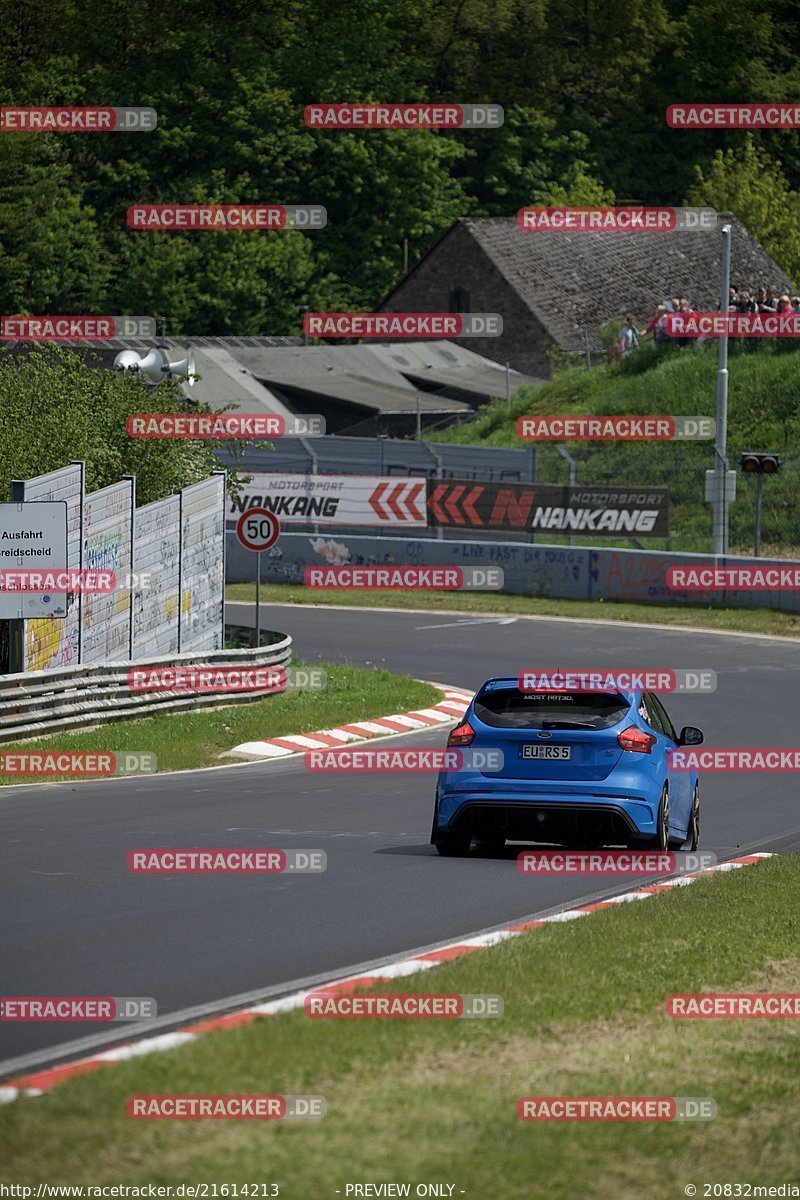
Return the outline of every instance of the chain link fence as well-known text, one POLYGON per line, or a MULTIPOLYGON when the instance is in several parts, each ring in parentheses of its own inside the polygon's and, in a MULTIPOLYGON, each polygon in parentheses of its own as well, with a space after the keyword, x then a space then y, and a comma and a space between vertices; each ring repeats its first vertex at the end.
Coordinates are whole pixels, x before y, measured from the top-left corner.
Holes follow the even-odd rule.
MULTIPOLYGON (((541 443, 517 450, 489 446, 380 438, 349 438, 330 436, 320 439, 283 439, 271 453, 256 447, 248 448, 238 466, 243 472, 284 472, 306 474, 354 474, 425 477, 431 481, 464 480, 509 483, 573 484, 598 487, 665 488, 669 494, 669 537, 639 539, 618 534, 604 537, 541 531, 527 535, 515 533, 514 539, 544 544, 649 549, 708 554, 712 552, 712 509, 705 499, 705 476, 715 466, 712 442, 568 444, 541 443)), ((800 449, 790 452, 780 451, 781 467, 776 474, 763 477, 762 556, 800 558, 800 506, 797 499, 800 476, 800 449)), ((738 469, 741 452, 769 448, 731 445, 728 451, 729 468, 736 471, 737 497, 729 509, 730 554, 754 554, 754 539, 757 478, 738 469)), ((415 530, 413 536, 450 540, 468 537, 508 540, 508 532, 459 528, 415 530)), ((298 532, 319 533, 312 523, 292 526, 298 532)), ((407 530, 384 530, 384 536, 407 537, 407 530)), ((364 533, 342 527, 338 533, 364 533)))
MULTIPOLYGON (((537 481, 541 483, 574 483, 581 485, 665 488, 669 491, 670 531, 669 538, 648 538, 640 544, 646 549, 702 553, 712 553, 712 506, 705 501, 705 476, 714 466, 713 444, 707 442, 614 443, 591 445, 573 443, 564 448, 572 461, 572 466, 552 444, 539 445, 537 456, 537 481)), ((794 558, 800 556, 800 506, 798 502, 798 481, 800 477, 800 450, 788 453, 780 451, 781 468, 776 474, 763 477, 762 531, 761 556, 794 558)), ((753 449, 753 445, 728 446, 728 468, 736 471, 736 498, 729 508, 729 553, 747 555, 754 554, 757 477, 739 470, 740 454, 753 449)), ((610 546, 610 539, 575 537, 573 545, 610 546)), ((563 537, 537 536, 537 542, 563 542, 563 537)))

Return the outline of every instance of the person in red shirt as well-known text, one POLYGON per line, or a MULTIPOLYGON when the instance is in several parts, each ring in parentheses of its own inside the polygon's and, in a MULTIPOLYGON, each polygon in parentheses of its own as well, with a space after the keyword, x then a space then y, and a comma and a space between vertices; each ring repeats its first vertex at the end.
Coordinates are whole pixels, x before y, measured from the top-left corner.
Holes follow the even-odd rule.
POLYGON ((666 331, 666 324, 667 308, 666 304, 662 303, 657 306, 657 311, 646 327, 642 335, 642 340, 652 334, 657 349, 668 340, 668 335, 666 331))

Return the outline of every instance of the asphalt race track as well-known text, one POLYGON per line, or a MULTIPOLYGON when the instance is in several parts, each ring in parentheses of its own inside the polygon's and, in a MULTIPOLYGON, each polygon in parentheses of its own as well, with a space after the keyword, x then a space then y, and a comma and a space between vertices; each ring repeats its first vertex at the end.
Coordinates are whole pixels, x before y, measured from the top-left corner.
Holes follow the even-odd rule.
MULTIPOLYGON (((253 991, 275 989, 402 951, 412 950, 627 887, 625 880, 520 877, 512 848, 497 856, 442 860, 429 844, 434 780, 430 774, 401 776, 310 774, 298 759, 106 783, 58 784, 0 790, 0 904, 6 916, 0 948, 2 995, 152 996, 162 1016, 253 991), (128 850, 144 846, 322 848, 328 853, 328 871, 320 876, 131 876, 125 867, 128 850)), ((369 664, 472 690, 491 674, 515 674, 524 667, 712 667, 719 676, 715 694, 666 697, 675 726, 697 724, 705 731, 707 746, 790 746, 795 740, 800 646, 785 641, 592 623, 279 606, 265 606, 261 624, 291 633, 297 658, 369 664)), ((800 849, 800 806, 797 779, 790 774, 709 775, 702 779, 702 848, 727 858, 747 850, 800 849)), ((0 1024, 0 1077, 6 1061, 38 1052, 44 1065, 48 1048, 92 1035, 98 1025, 0 1024)), ((381 745, 443 745, 446 732, 386 739, 381 745)), ((253 624, 253 606, 228 604, 228 621, 253 624)), ((114 1024, 113 1041, 125 1041, 132 1026, 114 1024)))

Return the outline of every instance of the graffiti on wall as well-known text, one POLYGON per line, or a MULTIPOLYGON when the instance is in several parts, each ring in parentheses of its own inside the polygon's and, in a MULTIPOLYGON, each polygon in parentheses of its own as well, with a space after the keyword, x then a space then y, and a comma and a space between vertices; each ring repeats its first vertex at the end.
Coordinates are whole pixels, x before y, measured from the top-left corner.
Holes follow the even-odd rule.
POLYGON ((111 594, 70 595, 65 619, 43 617, 24 622, 24 670, 33 672, 88 662, 128 660, 132 643, 135 658, 177 652, 180 628, 183 650, 218 649, 224 642, 224 516, 225 476, 222 472, 133 512, 134 488, 130 479, 85 496, 83 464, 76 463, 24 483, 25 501, 66 501, 68 509, 67 567, 113 571, 122 585, 132 570, 141 581, 133 593, 123 585, 111 594))
POLYGON ((224 513, 225 475, 219 474, 210 479, 183 490, 182 519, 182 555, 180 620, 181 624, 181 651, 221 649, 224 606, 224 569, 221 551, 224 541, 224 513))
MULTIPOLYGON (((87 497, 84 506, 83 565, 85 569, 104 569, 115 572, 119 584, 131 570, 132 514, 132 481, 127 480, 100 490, 87 497)), ((83 597, 82 652, 84 661, 122 661, 130 656, 131 605, 129 592, 121 589, 109 594, 87 594, 83 597)))
POLYGON ((31 671, 47 670, 71 665, 77 649, 76 643, 77 639, 70 637, 63 619, 44 617, 26 621, 25 637, 26 659, 26 670, 31 671))

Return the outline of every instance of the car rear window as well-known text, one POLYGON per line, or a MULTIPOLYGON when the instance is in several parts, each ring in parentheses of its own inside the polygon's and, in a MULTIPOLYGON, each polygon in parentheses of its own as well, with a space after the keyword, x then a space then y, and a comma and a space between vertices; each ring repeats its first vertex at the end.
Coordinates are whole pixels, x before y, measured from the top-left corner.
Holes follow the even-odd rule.
POLYGON ((591 729, 605 729, 619 722, 628 709, 628 702, 619 694, 579 692, 522 692, 515 688, 499 688, 479 692, 473 708, 478 719, 492 727, 529 729, 551 727, 559 722, 591 725, 591 729))

